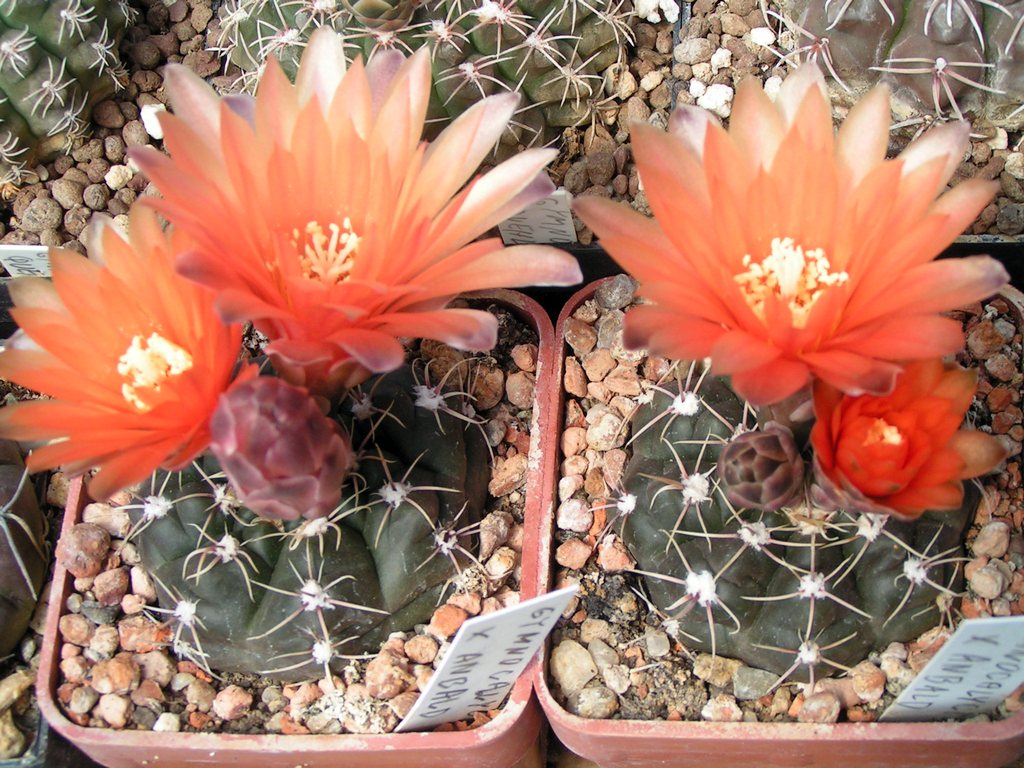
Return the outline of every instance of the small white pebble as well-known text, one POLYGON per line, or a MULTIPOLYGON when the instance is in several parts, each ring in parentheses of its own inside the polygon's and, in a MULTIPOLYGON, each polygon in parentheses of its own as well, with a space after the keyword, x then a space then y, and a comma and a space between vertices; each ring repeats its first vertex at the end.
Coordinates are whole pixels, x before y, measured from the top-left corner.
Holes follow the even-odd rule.
POLYGON ((663 15, 666 22, 673 23, 678 19, 680 9, 678 0, 636 0, 634 7, 635 14, 640 17, 651 23, 658 23, 663 15))
POLYGON ((661 84, 664 79, 664 74, 657 70, 653 70, 642 77, 640 84, 640 88, 647 92, 654 90, 657 86, 661 84))
POLYGON ((778 76, 772 76, 767 79, 764 84, 764 93, 774 102, 779 92, 782 82, 782 78, 778 76))
POLYGON ((707 86, 699 80, 694 78, 689 81, 689 94, 695 98, 703 96, 707 89, 707 86))
POLYGON ((158 717, 151 729, 156 732, 179 732, 181 728, 179 715, 169 712, 164 712, 158 717))
POLYGON ((756 27, 750 30, 749 35, 750 42, 761 46, 768 47, 773 45, 776 41, 776 36, 773 30, 767 27, 756 27))
POLYGON ((125 165, 112 165, 104 176, 104 180, 108 187, 115 191, 123 188, 131 179, 133 174, 130 168, 125 165))
POLYGON ((154 139, 159 140, 163 139, 163 131, 160 122, 160 113, 166 112, 166 107, 161 104, 146 104, 141 107, 140 112, 140 116, 147 133, 154 139))
POLYGON ((734 96, 734 92, 732 87, 722 84, 716 84, 709 85, 703 96, 699 97, 697 101, 698 106, 706 109, 719 117, 724 118, 728 117, 731 112, 731 104, 734 96))
POLYGON ((1020 152, 1015 152, 1008 155, 1005 162, 1004 169, 1009 175, 1018 180, 1024 180, 1024 155, 1020 152))
POLYGON ((731 66, 732 62, 732 53, 727 49, 723 48, 719 48, 711 55, 710 63, 713 72, 717 74, 720 70, 731 66))
POLYGON ((992 149, 997 150, 1008 149, 1008 138, 1007 131, 1003 128, 997 128, 995 136, 986 142, 992 149))

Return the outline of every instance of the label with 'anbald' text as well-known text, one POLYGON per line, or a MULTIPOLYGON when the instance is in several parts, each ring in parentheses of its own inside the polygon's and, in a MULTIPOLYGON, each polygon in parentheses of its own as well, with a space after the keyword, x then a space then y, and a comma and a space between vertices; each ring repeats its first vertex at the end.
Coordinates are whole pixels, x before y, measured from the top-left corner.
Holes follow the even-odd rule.
POLYGON ((951 718, 964 719, 992 710, 1019 686, 1024 684, 1024 616, 969 619, 963 621, 956 631, 880 718, 884 722, 937 720, 951 718))
POLYGON ((437 725, 462 719, 477 711, 487 710, 498 706, 546 638, 578 588, 574 585, 490 614, 469 619, 460 628, 434 674, 410 711, 398 726, 396 732, 423 730, 437 725))
POLYGON ((518 214, 510 217, 498 225, 503 242, 507 245, 521 244, 576 243, 577 239, 570 206, 571 195, 561 187, 549 196, 533 203, 518 214))

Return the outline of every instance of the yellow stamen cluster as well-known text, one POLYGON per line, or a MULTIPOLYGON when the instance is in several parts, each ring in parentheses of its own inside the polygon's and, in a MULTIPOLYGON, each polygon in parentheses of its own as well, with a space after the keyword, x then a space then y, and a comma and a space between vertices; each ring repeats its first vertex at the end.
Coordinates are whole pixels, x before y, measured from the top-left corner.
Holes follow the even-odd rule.
POLYGON ((303 234, 297 229, 292 231, 293 242, 300 250, 299 261, 305 276, 310 279, 315 279, 326 284, 336 284, 345 280, 349 277, 354 266, 354 256, 362 239, 353 231, 350 219, 345 217, 341 226, 333 222, 328 225, 329 235, 319 222, 312 221, 307 224, 303 234))
POLYGON ((146 340, 140 335, 134 336, 130 346, 118 360, 117 373, 128 380, 122 384, 122 397, 140 412, 148 412, 153 406, 144 399, 147 389, 152 393, 159 392, 164 381, 189 370, 193 367, 193 359, 186 350, 154 332, 146 340))
POLYGON ((880 418, 875 420, 869 429, 864 441, 865 447, 881 443, 888 445, 899 445, 903 442, 903 437, 900 431, 897 427, 890 424, 883 419, 880 418))
POLYGON ((742 264, 747 270, 734 276, 749 306, 763 320, 765 316, 764 307, 768 296, 773 295, 786 300, 792 315, 794 327, 801 328, 806 327, 812 308, 817 300, 829 287, 845 283, 850 278, 846 272, 831 273, 831 264, 821 248, 805 251, 790 238, 773 238, 771 245, 771 253, 760 262, 754 262, 750 255, 744 256, 742 264))

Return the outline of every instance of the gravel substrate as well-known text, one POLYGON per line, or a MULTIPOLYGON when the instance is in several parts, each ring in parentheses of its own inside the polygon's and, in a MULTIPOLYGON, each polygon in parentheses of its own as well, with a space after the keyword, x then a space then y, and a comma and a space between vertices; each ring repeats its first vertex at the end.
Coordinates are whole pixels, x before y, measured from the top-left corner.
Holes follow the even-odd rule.
MULTIPOLYGON (((947 625, 927 632, 910 643, 893 643, 854 666, 847 675, 820 681, 813 690, 791 681, 775 688, 779 676, 724 657, 687 651, 685 638, 673 634, 673 622, 647 601, 639 578, 630 572, 636 563, 609 521, 630 451, 629 418, 642 396, 667 369, 669 362, 621 347, 622 318, 633 302, 633 281, 622 275, 603 285, 592 299, 579 306, 566 325, 567 356, 563 384, 565 395, 561 466, 556 517, 556 586, 579 583, 580 595, 555 633, 550 668, 555 694, 574 714, 594 718, 736 721, 781 721, 822 722, 875 720, 933 656, 953 630, 947 625)), ((983 478, 984 496, 967 537, 969 561, 965 562, 966 589, 953 615, 963 617, 1024 615, 1024 490, 1021 483, 1021 387, 1022 383, 1021 328, 1007 301, 997 298, 959 313, 967 332, 967 347, 958 362, 980 370, 978 393, 968 416, 976 428, 997 435, 1011 453, 1001 471, 983 478)), ((1024 687, 1005 700, 994 717, 1002 717, 1024 708, 1024 687)))
MULTIPOLYGON (((787 69, 780 59, 796 42, 779 29, 777 20, 768 25, 756 0, 698 0, 690 5, 690 19, 675 36, 672 24, 634 21, 635 46, 627 62, 611 66, 604 74, 603 90, 595 94, 596 112, 591 124, 564 130, 560 156, 550 169, 553 179, 575 195, 594 195, 627 201, 639 211, 649 212, 629 147, 629 124, 638 120, 664 127, 674 103, 699 104, 727 120, 736 84, 745 77, 758 77, 771 92, 787 69)), ((0 243, 62 246, 84 252, 80 238, 91 216, 99 211, 118 219, 140 195, 153 193, 147 181, 126 159, 126 148, 146 144, 162 145, 148 134, 141 118, 142 108, 163 106, 166 99, 160 70, 167 62, 180 62, 219 87, 228 87, 238 76, 211 50, 219 36, 215 0, 132 0, 141 11, 136 25, 128 30, 120 50, 129 74, 123 90, 94 108, 92 137, 78 141, 70 153, 35 168, 37 181, 6 189, 0 207, 0 243)), ((1011 237, 1024 233, 1024 155, 1021 151, 1022 135, 999 130, 977 138, 956 175, 958 179, 974 176, 1000 180, 1000 193, 966 234, 1011 237)), ((578 238, 582 244, 592 243, 593 234, 577 219, 578 238)), ((893 153, 904 145, 908 136, 893 135, 893 153)))

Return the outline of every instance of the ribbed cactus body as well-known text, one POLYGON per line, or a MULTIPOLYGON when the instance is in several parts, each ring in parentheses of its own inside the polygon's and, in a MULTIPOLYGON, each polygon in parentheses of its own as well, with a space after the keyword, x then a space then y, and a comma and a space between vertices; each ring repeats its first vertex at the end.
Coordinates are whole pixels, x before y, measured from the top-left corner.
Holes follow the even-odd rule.
POLYGON ((37 500, 32 482, 24 482, 24 467, 17 444, 11 441, 0 441, 0 551, 0 656, 5 656, 13 650, 28 627, 46 574, 48 559, 45 553, 45 521, 37 500))
POLYGON ((886 0, 854 0, 849 3, 826 3, 822 0, 783 0, 780 11, 809 34, 797 32, 797 49, 805 47, 824 65, 826 59, 842 84, 834 90, 841 95, 844 85, 854 96, 880 80, 893 88, 895 112, 905 120, 928 115, 959 118, 1011 128, 1024 126, 1024 0, 998 3, 948 0, 917 2, 886 0))
POLYGON ((117 86, 116 73, 119 68, 118 44, 129 22, 130 7, 122 0, 6 0, 0 3, 0 174, 5 181, 18 181, 26 168, 68 146, 73 139, 86 131, 92 106, 113 93, 117 86))
POLYGON ((339 406, 339 416, 351 433, 358 460, 343 489, 340 507, 325 519, 286 522, 262 520, 230 499, 230 492, 213 459, 183 472, 157 475, 132 512, 137 531, 133 539, 156 584, 161 608, 174 628, 179 651, 216 670, 267 674, 282 679, 307 679, 348 663, 342 656, 376 651, 389 634, 428 620, 449 583, 470 560, 459 549, 474 550, 473 536, 455 532, 478 523, 486 497, 489 453, 479 428, 443 410, 433 409, 408 368, 371 380, 339 406))
POLYGON ((963 531, 978 495, 970 492, 962 510, 927 514, 913 523, 809 507, 803 497, 776 512, 735 507, 728 502, 716 468, 722 447, 737 434, 756 427, 756 416, 720 379, 707 376, 688 398, 686 387, 659 393, 636 413, 632 421, 633 455, 622 480, 630 504, 619 503, 622 536, 635 558, 653 602, 678 625, 680 639, 687 647, 742 660, 752 666, 806 680, 810 666, 819 677, 855 664, 892 641, 909 641, 940 622, 943 591, 955 588, 963 531))
POLYGON ((351 55, 371 56, 375 50, 392 47, 409 52, 425 45, 432 49, 433 91, 428 116, 438 130, 485 95, 507 91, 523 93, 524 101, 503 142, 530 145, 549 141, 564 127, 577 125, 590 118, 594 104, 603 98, 601 72, 619 59, 629 35, 619 4, 611 0, 556 2, 549 0, 427 0, 414 5, 405 0, 311 4, 273 0, 237 0, 222 9, 222 45, 230 60, 253 78, 270 54, 278 58, 290 76, 294 74, 302 48, 314 28, 325 24, 343 33, 351 55))

